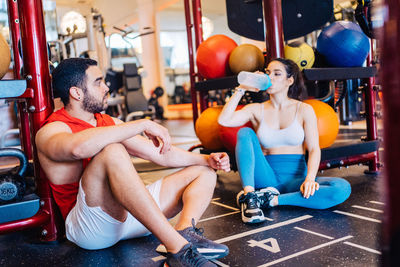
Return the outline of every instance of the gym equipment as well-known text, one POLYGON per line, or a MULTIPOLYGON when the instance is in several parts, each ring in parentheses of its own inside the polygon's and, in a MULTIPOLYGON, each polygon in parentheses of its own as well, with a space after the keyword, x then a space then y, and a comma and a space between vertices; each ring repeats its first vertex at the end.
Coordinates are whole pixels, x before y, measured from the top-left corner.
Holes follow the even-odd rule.
MULTIPOLYGON (((47 46, 43 16, 42 0, 22 0, 20 1, 8 1, 8 12, 10 29, 12 29, 12 47, 16 62, 14 73, 15 77, 19 77, 19 58, 18 43, 20 38, 22 48, 24 71, 27 76, 27 80, 18 80, 0 81, 0 98, 16 99, 27 103, 26 109, 20 112, 21 124, 20 132, 25 154, 36 154, 36 147, 30 144, 31 136, 35 136, 44 121, 53 111, 53 104, 51 89, 51 78, 49 72, 47 49, 42 49, 47 46), (2 84, 7 84, 17 89, 12 95, 7 89, 4 93, 2 84), (25 124, 28 114, 30 119, 28 125, 25 124)), ((0 235, 29 228, 38 228, 41 241, 55 241, 63 236, 64 224, 59 219, 55 202, 52 198, 48 180, 45 175, 40 169, 40 163, 35 159, 33 163, 35 178, 38 188, 37 192, 39 197, 33 194, 26 196, 20 201, 0 205, 0 235)))
POLYGON ((266 74, 262 73, 256 73, 244 71, 242 71, 238 74, 237 79, 239 84, 251 87, 257 88, 262 91, 267 89, 272 85, 270 77, 266 74))
POLYGON ((123 65, 124 69, 123 74, 124 85, 125 91, 125 98, 126 106, 128 113, 126 117, 125 122, 133 119, 138 119, 147 117, 154 118, 155 114, 155 110, 154 107, 148 105, 148 102, 143 93, 143 90, 141 86, 141 77, 138 73, 137 67, 135 63, 127 63, 123 65))
POLYGON ((373 25, 372 19, 371 18, 372 0, 357 0, 357 7, 356 7, 354 16, 364 33, 370 38, 374 38, 373 25))
POLYGON ((330 65, 337 67, 357 67, 362 66, 370 50, 370 45, 368 37, 366 36, 358 25, 349 21, 337 21, 322 30, 317 40, 317 51, 322 54, 330 65))
POLYGON ((0 79, 2 79, 9 69, 10 64, 11 60, 11 56, 10 49, 6 41, 2 35, 0 33, 0 56, 1 54, 0 63, 0 79))
POLYGON ((239 72, 244 71, 253 72, 258 70, 262 70, 264 66, 264 57, 262 52, 257 46, 250 44, 242 44, 233 49, 229 57, 229 65, 230 69, 234 74, 238 74, 239 72))
POLYGON ((296 63, 299 66, 300 70, 307 69, 312 67, 314 63, 315 57, 313 48, 306 43, 302 42, 293 42, 286 45, 285 44, 284 50, 284 54, 286 59, 290 59, 296 63))
MULTIPOLYGON (((370 174, 377 174, 380 166, 378 149, 379 145, 377 128, 374 85, 374 77, 377 71, 373 63, 374 51, 372 46, 371 52, 367 58, 367 67, 339 68, 314 68, 302 70, 308 81, 333 81, 353 79, 363 79, 366 85, 363 91, 367 129, 367 136, 359 143, 335 145, 328 148, 322 149, 321 157, 320 170, 357 164, 368 164, 370 174)), ((231 30, 245 37, 257 39, 256 36, 250 37, 249 34, 254 34, 255 28, 260 30, 262 34, 260 39, 265 41, 268 52, 266 61, 276 57, 283 57, 284 39, 291 39, 286 32, 287 28, 282 18, 282 11, 288 3, 297 5, 295 11, 305 8, 305 12, 294 13, 300 18, 297 22, 299 26, 307 14, 311 16, 305 20, 315 23, 314 19, 327 11, 316 7, 320 4, 330 3, 328 8, 330 13, 326 21, 316 28, 323 26, 333 15, 333 1, 316 0, 302 1, 287 0, 283 1, 258 0, 252 1, 240 1, 226 0, 227 5, 228 23, 231 30), (254 4, 259 6, 253 6, 252 10, 258 10, 260 14, 264 13, 264 18, 265 25, 260 25, 262 17, 252 13, 247 8, 254 4), (239 8, 235 10, 229 10, 229 4, 238 4, 239 8), (268 38, 264 38, 264 27, 268 33, 268 38), (237 28, 233 29, 230 19, 237 28), (260 27, 253 27, 252 23, 260 27), (318 10, 317 15, 314 10, 318 10)), ((197 75, 195 68, 193 53, 189 52, 190 72, 192 93, 193 120, 195 124, 199 114, 198 104, 200 104, 200 113, 208 107, 208 92, 221 89, 232 88, 238 85, 236 76, 226 77, 203 81, 196 79, 197 75)), ((188 43, 188 51, 193 51, 194 40, 201 42, 201 31, 194 31, 196 38, 192 38, 192 31, 193 23, 191 19, 191 11, 194 18, 202 18, 200 1, 195 1, 191 7, 189 0, 184 0, 188 43)), ((248 103, 256 102, 253 97, 248 103)), ((262 95, 267 92, 262 92, 253 95, 262 95)), ((290 25, 295 29, 296 25, 290 25)), ((196 19, 193 24, 197 25, 196 19)), ((329 90, 335 87, 331 86, 329 90)))
POLYGON ((1 204, 17 201, 21 199, 24 195, 25 191, 25 186, 26 188, 24 177, 26 169, 27 169, 28 161, 25 155, 21 150, 12 148, 4 148, 0 150, 0 157, 15 157, 19 159, 20 163, 19 169, 16 174, 10 172, 0 175, 0 202, 1 204))
MULTIPOLYGON (((333 0, 283 0, 281 10, 282 14, 283 34, 285 41, 301 37, 325 25, 333 16, 333 0)), ((254 1, 230 0, 226 0, 226 5, 228 22, 228 26, 231 31, 248 38, 261 41, 265 40, 264 28, 263 9, 262 1, 258 0, 254 1)))
POLYGON ((325 103, 318 100, 311 99, 303 101, 312 106, 317 117, 318 130, 319 134, 319 142, 320 148, 325 148, 331 146, 335 141, 339 131, 339 121, 337 116, 335 112, 332 107, 325 103))
POLYGON ((219 106, 220 107, 211 107, 205 110, 199 117, 195 124, 195 130, 196 134, 204 148, 211 150, 216 150, 224 148, 219 135, 219 130, 218 117, 221 112, 223 107, 219 106))
POLYGON ((201 76, 207 79, 217 78, 226 76, 229 72, 229 56, 232 51, 237 45, 235 41, 228 37, 224 35, 215 35, 210 37, 199 46, 197 52, 196 65, 197 63, 198 71, 201 76))

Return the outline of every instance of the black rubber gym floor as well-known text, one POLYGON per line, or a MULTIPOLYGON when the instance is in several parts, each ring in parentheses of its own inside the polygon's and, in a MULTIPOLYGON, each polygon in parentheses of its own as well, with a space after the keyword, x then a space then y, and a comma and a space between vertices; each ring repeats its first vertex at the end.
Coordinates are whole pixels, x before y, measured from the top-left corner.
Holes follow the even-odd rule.
MULTIPOLYGON (((278 207, 265 211, 266 222, 255 225, 246 225, 241 222, 240 214, 235 202, 235 196, 241 188, 238 174, 234 172, 226 173, 220 172, 213 200, 197 226, 203 228, 206 237, 228 245, 231 253, 226 257, 214 262, 220 266, 366 266, 380 266, 380 236, 384 204, 382 200, 382 178, 363 174, 366 166, 352 166, 348 168, 328 170, 318 176, 328 176, 343 177, 351 183, 352 193, 349 199, 344 203, 327 210, 317 210, 289 207, 278 207)), ((0 266, 153 266, 162 266, 163 258, 154 251, 159 241, 153 236, 123 241, 110 248, 97 251, 83 250, 66 240, 53 244, 39 244, 32 230, 0 236, 0 266)), ((185 148, 195 141, 191 128, 191 121, 178 122, 170 121, 166 124, 170 130, 175 142, 185 148), (177 122, 188 134, 181 135, 182 128, 176 128, 177 122)), ((172 171, 143 162, 137 162, 137 169, 147 183, 172 171)), ((338 140, 355 139, 364 134, 358 130, 342 129, 338 140)))

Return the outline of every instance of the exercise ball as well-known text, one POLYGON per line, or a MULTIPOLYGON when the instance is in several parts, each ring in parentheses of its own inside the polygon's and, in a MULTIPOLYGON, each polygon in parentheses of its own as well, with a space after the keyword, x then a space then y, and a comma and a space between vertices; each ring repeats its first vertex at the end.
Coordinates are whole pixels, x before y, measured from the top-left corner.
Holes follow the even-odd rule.
POLYGON ((0 56, 1 54, 0 61, 0 79, 2 79, 7 72, 8 72, 11 60, 11 55, 9 46, 4 37, 0 34, 0 56))
POLYGON ((313 99, 303 101, 312 106, 316 115, 317 119, 318 128, 319 136, 319 142, 320 148, 325 148, 331 146, 335 141, 339 131, 339 121, 335 112, 332 107, 325 103, 321 101, 313 99))
POLYGON ((325 58, 330 65, 337 67, 357 67, 362 66, 370 50, 370 43, 368 38, 357 24, 349 21, 337 21, 322 30, 317 40, 317 49, 325 58))
POLYGON ((237 45, 235 41, 228 37, 224 35, 215 35, 210 37, 199 45, 197 52, 196 62, 199 74, 206 79, 210 79, 222 77, 226 76, 229 72, 229 56, 232 51, 237 45))
POLYGON ((223 107, 222 106, 218 107, 211 107, 202 112, 196 121, 195 126, 195 130, 196 134, 204 148, 211 150, 217 150, 223 148, 223 145, 220 139, 219 134, 219 130, 218 117, 221 112, 223 107))
POLYGON ((293 42, 284 46, 284 54, 286 59, 290 59, 296 63, 299 66, 300 70, 307 69, 312 67, 314 63, 315 57, 314 53, 313 48, 306 43, 302 42, 293 42))
POLYGON ((264 66, 264 57, 262 52, 257 46, 250 44, 242 44, 233 49, 229 57, 229 66, 231 71, 235 74, 237 74, 242 71, 246 71, 253 72, 258 70, 262 70, 264 66))
POLYGON ((247 123, 241 126, 237 127, 227 127, 220 125, 219 126, 219 135, 223 146, 231 152, 234 153, 237 141, 237 134, 240 129, 246 127, 253 128, 251 122, 247 122, 247 123))
MULTIPOLYGON (((242 128, 246 127, 253 128, 252 124, 251 122, 247 122, 247 123, 241 126, 235 127, 228 127, 220 125, 219 126, 219 136, 223 146, 231 152, 234 154, 237 141, 237 132, 242 128)), ((245 105, 240 105, 235 109, 238 110, 242 109, 245 105)))

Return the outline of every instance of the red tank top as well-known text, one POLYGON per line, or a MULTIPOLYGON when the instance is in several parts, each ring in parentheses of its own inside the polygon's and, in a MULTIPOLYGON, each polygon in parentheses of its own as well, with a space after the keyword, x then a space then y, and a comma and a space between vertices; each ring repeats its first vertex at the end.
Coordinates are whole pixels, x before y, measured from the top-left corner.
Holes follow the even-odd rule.
MULTIPOLYGON (((79 186, 79 181, 74 183, 68 184, 57 185, 50 183, 54 199, 58 206, 64 219, 65 219, 70 211, 75 205, 77 197, 79 186)), ((49 117, 44 123, 45 124, 58 121, 66 123, 71 129, 73 133, 79 132, 86 129, 91 128, 95 128, 94 126, 84 121, 74 117, 70 116, 64 108, 63 108, 51 114, 49 117)), ((116 125, 114 121, 109 115, 97 113, 94 115, 97 121, 97 127, 108 126, 116 125)), ((89 162, 91 158, 82 159, 83 169, 85 169, 89 162)))

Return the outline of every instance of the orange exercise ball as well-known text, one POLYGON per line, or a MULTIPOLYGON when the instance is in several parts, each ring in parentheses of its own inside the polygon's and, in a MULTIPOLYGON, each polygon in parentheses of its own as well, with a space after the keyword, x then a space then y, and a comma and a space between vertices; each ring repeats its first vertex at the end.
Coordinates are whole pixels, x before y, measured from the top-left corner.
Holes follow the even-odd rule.
POLYGON ((303 101, 312 106, 316 115, 317 119, 318 128, 319 136, 319 142, 320 148, 325 148, 331 146, 335 141, 339 131, 339 121, 337 116, 333 108, 327 104, 321 101, 313 99, 303 101))
POLYGON ((223 107, 219 106, 220 107, 212 107, 208 108, 201 113, 195 124, 195 130, 196 134, 204 148, 211 150, 215 150, 222 149, 223 145, 220 139, 219 133, 219 129, 218 118, 221 112, 223 107))
POLYGON ((235 41, 228 37, 224 35, 215 35, 210 37, 199 45, 197 52, 196 61, 197 66, 199 74, 205 78, 210 79, 222 77, 226 76, 229 72, 229 56, 232 51, 237 45, 235 41))
POLYGON ((229 57, 229 66, 231 70, 234 74, 238 74, 239 72, 244 71, 253 72, 258 70, 262 70, 264 66, 264 57, 262 52, 257 46, 250 44, 242 44, 234 49, 231 53, 229 57))
POLYGON ((1 54, 0 61, 0 79, 2 79, 4 75, 8 72, 11 60, 11 55, 9 46, 4 37, 0 34, 0 56, 1 54))

